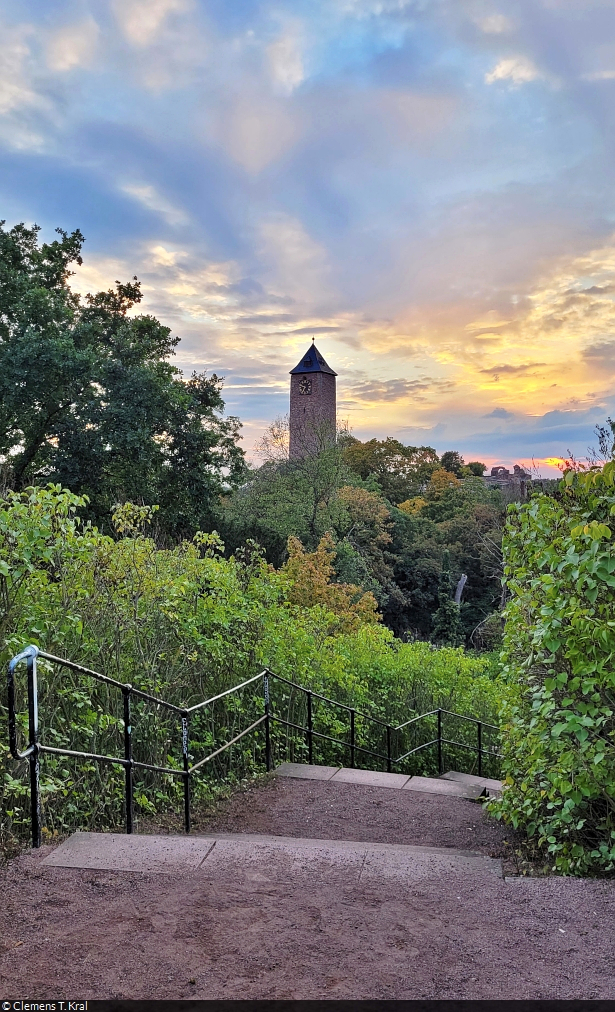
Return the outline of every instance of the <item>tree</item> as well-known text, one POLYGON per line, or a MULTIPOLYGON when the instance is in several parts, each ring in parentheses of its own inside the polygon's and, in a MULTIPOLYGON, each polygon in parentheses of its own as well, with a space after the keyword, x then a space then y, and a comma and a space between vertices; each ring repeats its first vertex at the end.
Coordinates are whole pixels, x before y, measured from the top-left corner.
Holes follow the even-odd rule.
POLYGON ((394 580, 393 568, 394 558, 390 552, 392 520, 390 507, 381 495, 365 487, 351 485, 340 488, 332 505, 332 529, 337 536, 336 570, 338 578, 360 583, 374 594, 380 606, 385 606, 392 597, 403 604, 403 598, 394 580))
POLYGON ((343 454, 345 462, 352 471, 364 480, 371 478, 376 480, 385 497, 393 504, 400 503, 419 493, 439 464, 437 453, 433 448, 424 446, 406 446, 397 440, 390 437, 384 440, 373 439, 364 443, 348 435, 343 443, 343 454))
POLYGON ((355 632, 361 625, 378 622, 380 618, 377 612, 377 602, 370 592, 365 593, 360 586, 334 582, 335 570, 333 563, 336 553, 336 547, 331 535, 327 534, 321 539, 314 553, 306 553, 300 541, 293 537, 288 540, 288 560, 282 569, 292 583, 288 595, 290 602, 302 608, 310 608, 318 605, 337 617, 329 630, 329 636, 335 632, 355 632))
POLYGON ((0 446, 11 486, 18 490, 30 485, 57 482, 90 499, 89 516, 107 528, 112 504, 128 499, 146 504, 159 503, 158 526, 167 537, 176 538, 212 521, 214 504, 227 483, 235 483, 243 472, 243 455, 238 445, 240 421, 223 417, 222 382, 217 376, 194 375, 185 383, 179 370, 168 362, 179 340, 153 316, 130 314, 142 298, 138 279, 82 299, 69 289, 70 264, 81 264, 82 233, 58 230, 61 238, 50 244, 38 244, 38 227, 28 228, 21 224, 6 232, 0 224, 0 446))
POLYGON ((336 501, 338 490, 355 478, 344 463, 339 446, 331 446, 319 454, 293 459, 267 460, 262 466, 247 473, 247 480, 223 502, 221 521, 227 543, 235 548, 248 537, 254 537, 266 550, 268 559, 275 565, 281 565, 285 559, 288 539, 291 535, 299 538, 308 550, 314 550, 324 534, 335 526, 334 518, 342 508, 336 501))
POLYGON ((278 419, 267 431, 259 446, 260 453, 268 458, 262 466, 250 473, 248 481, 225 501, 221 524, 227 543, 235 547, 248 537, 253 537, 265 548, 268 560, 278 567, 286 558, 290 536, 297 537, 308 550, 314 551, 324 535, 332 534, 336 546, 335 567, 337 579, 345 583, 359 584, 374 594, 379 604, 384 605, 390 596, 398 594, 393 578, 392 559, 387 549, 390 542, 390 508, 375 482, 364 482, 347 466, 343 442, 301 458, 288 459, 285 421, 278 419))
POLYGON ((599 447, 597 452, 594 448, 589 448, 589 457, 590 463, 598 466, 615 459, 615 422, 612 418, 608 417, 605 425, 596 425, 594 430, 598 440, 599 447))
POLYGON ((449 553, 445 552, 439 581, 438 596, 439 606, 434 616, 431 636, 432 642, 442 646, 460 646, 466 640, 460 614, 460 607, 453 599, 453 590, 450 569, 450 558, 449 553))
POLYGON ((444 469, 444 467, 435 470, 432 474, 426 490, 427 498, 438 498, 443 492, 460 487, 460 482, 453 471, 444 469))
POLYGON ((452 472, 455 476, 460 477, 462 476, 462 470, 465 465, 463 457, 456 451, 447 451, 440 457, 440 464, 441 468, 448 472, 452 472))
POLYGON ((446 486, 439 492, 432 490, 423 498, 417 497, 392 510, 392 542, 388 549, 393 568, 393 579, 403 599, 403 605, 397 599, 389 601, 384 610, 384 621, 400 636, 410 632, 423 638, 430 635, 433 617, 439 605, 438 588, 444 553, 449 552, 451 577, 455 583, 463 571, 468 579, 460 614, 466 634, 470 633, 486 616, 499 606, 501 595, 501 571, 484 547, 486 539, 495 552, 500 541, 504 512, 499 492, 488 488, 480 478, 471 477, 446 486))

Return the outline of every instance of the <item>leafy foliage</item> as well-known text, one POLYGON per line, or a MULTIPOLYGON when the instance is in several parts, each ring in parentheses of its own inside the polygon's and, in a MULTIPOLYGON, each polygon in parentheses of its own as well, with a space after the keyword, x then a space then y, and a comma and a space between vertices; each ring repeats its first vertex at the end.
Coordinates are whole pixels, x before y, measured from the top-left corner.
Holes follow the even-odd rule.
POLYGON ((289 558, 282 571, 290 577, 291 583, 288 598, 291 603, 307 608, 317 605, 324 607, 326 611, 339 617, 338 630, 342 632, 357 631, 362 625, 378 621, 377 603, 371 592, 364 593, 360 586, 331 582, 335 572, 333 563, 336 553, 335 546, 331 535, 324 535, 314 553, 306 553, 298 539, 290 537, 288 548, 289 558))
POLYGON ((434 617, 440 605, 439 587, 443 564, 447 552, 450 560, 450 577, 453 587, 463 572, 468 578, 459 613, 465 637, 469 638, 474 628, 499 605, 501 594, 501 575, 499 547, 504 513, 499 493, 487 488, 479 477, 469 477, 435 487, 430 482, 422 495, 401 504, 393 513, 392 543, 389 550, 393 560, 393 578, 402 596, 402 603, 393 598, 384 608, 384 619, 398 636, 410 632, 426 638, 432 634, 434 617))
POLYGON ((69 287, 70 263, 81 263, 83 237, 78 230, 49 244, 38 244, 38 229, 18 225, 6 232, 0 223, 0 454, 4 461, 5 483, 19 491, 32 483, 58 482, 89 499, 88 516, 110 532, 110 513, 114 503, 129 500, 161 506, 157 521, 161 534, 177 539, 213 522, 212 506, 228 480, 233 484, 243 473, 243 456, 238 446, 239 419, 224 417, 220 378, 195 374, 185 383, 178 369, 168 361, 179 341, 155 317, 131 314, 142 297, 137 278, 81 300, 69 287))
POLYGON ((568 874, 607 873, 615 868, 615 684, 613 661, 615 649, 615 552, 612 540, 612 518, 615 513, 615 461, 598 468, 566 473, 559 502, 543 494, 510 509, 504 541, 505 576, 511 598, 506 611, 504 670, 509 686, 504 716, 504 767, 508 786, 497 814, 525 830, 547 852, 554 868, 568 874))
MULTIPOLYGON (((28 642, 176 703, 190 706, 250 677, 266 665, 285 677, 393 723, 439 705, 494 721, 500 690, 489 658, 470 657, 461 650, 436 650, 428 643, 402 643, 377 620, 373 597, 357 588, 334 583, 332 542, 325 538, 312 554, 294 541, 287 564, 278 571, 266 562, 259 547, 249 542, 228 558, 217 533, 201 533, 173 548, 160 549, 147 533, 156 514, 149 508, 126 503, 115 511, 116 541, 77 519, 84 502, 56 487, 9 494, 0 511, 0 567, 4 578, 2 664, 28 642)), ((57 746, 121 755, 122 727, 121 699, 109 687, 40 661, 40 710, 43 738, 57 746)), ((45 822, 49 831, 77 825, 114 826, 122 821, 123 776, 112 767, 46 755, 41 769, 45 822)), ((191 722, 191 751, 195 761, 226 742, 262 712, 262 698, 247 690, 239 697, 227 697, 191 722)), ((149 704, 135 702, 133 716, 135 758, 160 765, 180 764, 178 723, 149 704)), ((208 766, 196 783, 197 798, 208 797, 224 775, 244 776, 263 769, 262 738, 255 734, 234 746, 231 766, 228 752, 208 766)), ((6 713, 0 718, 0 748, 5 759, 3 808, 7 825, 19 830, 27 818, 27 780, 24 765, 10 761, 6 752, 6 713)), ((137 782, 138 814, 179 804, 178 781, 166 775, 139 775, 137 782)), ((316 713, 316 726, 324 733, 347 732, 347 726, 327 713, 316 713)), ((304 736, 276 737, 275 748, 304 747, 304 736)), ((282 696, 275 704, 291 706, 282 696)))
POLYGON ((463 571, 469 577, 460 615, 464 638, 499 605, 501 570, 492 566, 491 545, 499 545, 503 515, 502 497, 466 468, 461 478, 441 467, 435 451, 428 447, 405 447, 395 439, 359 441, 342 432, 337 446, 299 460, 287 460, 283 422, 272 426, 261 448, 268 458, 263 466, 251 472, 248 481, 226 500, 220 521, 226 542, 234 548, 251 537, 264 546, 267 558, 278 567, 285 562, 289 537, 298 538, 308 551, 315 551, 322 537, 330 534, 335 546, 335 573, 339 582, 358 585, 375 596, 386 624, 397 634, 429 638, 432 630, 432 619, 439 606, 438 588, 443 559, 447 550, 451 560, 451 578, 456 582, 463 571))
POLYGON ((434 470, 438 467, 439 461, 436 451, 431 447, 406 446, 396 439, 389 437, 384 440, 373 439, 364 443, 348 435, 343 443, 343 453, 344 461, 352 471, 363 479, 374 478, 386 498, 395 505, 416 494, 429 479, 434 470))
POLYGON ((432 636, 432 642, 440 645, 455 646, 461 645, 465 638, 460 615, 460 608, 453 598, 453 588, 450 573, 450 558, 447 551, 443 560, 439 583, 438 597, 439 605, 433 619, 432 636))

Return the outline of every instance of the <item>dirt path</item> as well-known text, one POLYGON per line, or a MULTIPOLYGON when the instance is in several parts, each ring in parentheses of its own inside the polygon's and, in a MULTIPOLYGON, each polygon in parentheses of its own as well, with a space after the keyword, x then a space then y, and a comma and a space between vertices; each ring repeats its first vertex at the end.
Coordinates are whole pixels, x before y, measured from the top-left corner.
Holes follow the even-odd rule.
POLYGON ((509 849, 503 841, 512 839, 510 832, 495 820, 486 816, 481 805, 458 798, 451 798, 410 791, 399 791, 337 783, 276 777, 255 788, 236 794, 212 816, 197 821, 196 828, 202 832, 263 833, 285 836, 391 843, 475 850, 496 857, 505 855, 509 849))
MULTIPOLYGON (((7 998, 54 997, 166 999, 170 998, 391 999, 610 999, 615 998, 615 967, 611 928, 615 915, 615 883, 556 879, 504 881, 491 873, 426 877, 401 889, 398 880, 384 873, 366 880, 349 876, 344 866, 272 863, 261 867, 230 862, 215 874, 154 875, 40 867, 46 849, 17 858, 2 872, 0 989, 7 998)), ((501 848, 505 832, 489 822, 476 804, 462 800, 315 782, 277 780, 235 797, 201 830, 252 833, 458 847, 492 854, 501 848)))

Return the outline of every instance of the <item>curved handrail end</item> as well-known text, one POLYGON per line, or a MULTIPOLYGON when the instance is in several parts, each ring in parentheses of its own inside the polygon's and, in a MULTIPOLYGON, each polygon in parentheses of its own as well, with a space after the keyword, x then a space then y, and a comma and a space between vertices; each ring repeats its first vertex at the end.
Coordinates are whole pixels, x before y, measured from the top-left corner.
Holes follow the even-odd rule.
POLYGON ((18 663, 25 659, 37 657, 40 651, 38 647, 34 645, 30 645, 10 660, 8 666, 10 674, 13 672, 18 663))

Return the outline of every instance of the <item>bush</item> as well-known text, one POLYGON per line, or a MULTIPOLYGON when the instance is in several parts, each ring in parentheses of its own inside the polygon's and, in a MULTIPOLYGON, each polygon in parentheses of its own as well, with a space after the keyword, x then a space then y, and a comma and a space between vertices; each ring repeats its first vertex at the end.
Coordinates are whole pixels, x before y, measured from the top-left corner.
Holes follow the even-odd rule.
POLYGON ((615 549, 609 524, 615 511, 615 462, 600 468, 566 474, 558 500, 539 494, 523 505, 511 506, 504 541, 505 577, 511 597, 507 607, 503 659, 508 694, 503 713, 504 771, 508 787, 494 811, 514 826, 523 828, 547 853, 553 869, 566 874, 606 874, 615 869, 615 666, 615 549))

